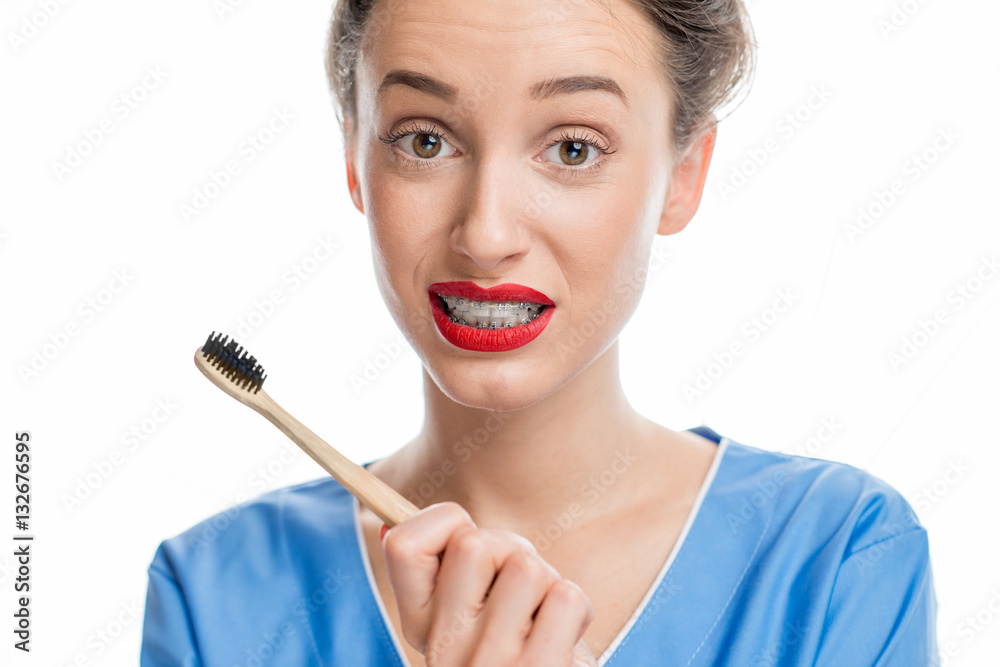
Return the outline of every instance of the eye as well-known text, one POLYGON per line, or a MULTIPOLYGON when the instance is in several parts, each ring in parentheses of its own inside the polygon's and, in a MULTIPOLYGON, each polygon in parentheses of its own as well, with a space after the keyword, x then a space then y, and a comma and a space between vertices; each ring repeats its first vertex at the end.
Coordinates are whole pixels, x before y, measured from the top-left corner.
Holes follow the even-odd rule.
POLYGON ((577 167, 588 163, 587 160, 592 157, 595 158, 599 155, 599 151, 588 143, 570 139, 572 140, 562 140, 550 146, 546 151, 546 155, 555 161, 559 161, 568 166, 577 167))
POLYGON ((411 125, 378 137, 379 140, 391 146, 397 144, 400 150, 411 158, 403 157, 394 152, 394 156, 399 160, 419 166, 429 166, 432 161, 439 156, 452 154, 455 150, 447 151, 444 147, 450 145, 439 133, 425 127, 411 125))
POLYGON ((600 159, 604 155, 615 153, 597 137, 581 131, 579 136, 565 132, 547 147, 544 155, 560 169, 573 176, 577 176, 593 172, 602 168, 606 160, 600 159))
POLYGON ((424 159, 431 159, 437 156, 443 152, 442 145, 448 145, 439 135, 426 132, 417 132, 404 135, 398 142, 401 148, 410 155, 424 159))
MULTIPOLYGON (((579 135, 564 132, 548 145, 544 153, 548 160, 555 163, 557 169, 571 176, 580 176, 591 173, 603 167, 605 162, 601 157, 615 152, 605 145, 600 138, 578 130, 579 135)), ((411 124, 383 135, 378 135, 378 139, 391 147, 397 145, 403 155, 392 149, 392 157, 405 164, 416 167, 432 167, 441 161, 435 158, 442 156, 453 155, 455 150, 448 151, 445 147, 450 146, 449 142, 440 133, 429 127, 425 127, 418 124, 411 124)))

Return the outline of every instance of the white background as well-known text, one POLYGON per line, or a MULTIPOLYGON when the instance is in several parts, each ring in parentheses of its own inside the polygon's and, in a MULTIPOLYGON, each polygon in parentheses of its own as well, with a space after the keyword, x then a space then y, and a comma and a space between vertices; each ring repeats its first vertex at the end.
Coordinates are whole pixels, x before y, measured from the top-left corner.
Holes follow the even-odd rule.
MULTIPOLYGON (((388 315, 374 282, 366 220, 349 202, 339 136, 323 67, 329 3, 245 0, 223 14, 212 0, 154 3, 101 0, 49 4, 11 0, 0 11, 0 88, 3 92, 0 231, 2 492, 0 542, 13 545, 13 433, 27 429, 32 436, 33 651, 28 657, 12 649, 13 547, 0 546, 0 663, 34 665, 137 664, 148 564, 158 543, 243 497, 326 474, 274 428, 207 382, 191 362, 194 352, 212 329, 236 333, 242 320, 257 323, 240 338, 269 370, 268 392, 307 425, 359 462, 385 455, 414 435, 421 423, 420 363, 388 315), (242 168, 199 214, 185 221, 180 212, 230 159, 242 168), (294 118, 250 161, 240 145, 267 127, 277 109, 294 118), (55 168, 104 121, 112 128, 69 173, 55 168), (265 318, 259 310, 276 289, 283 300, 265 318), (332 256, 319 250, 322 241, 340 246, 332 256), (296 284, 295 267, 312 270, 296 284), (356 385, 368 364, 370 384, 356 385), (135 106, 124 116, 122 94, 135 106)), ((983 267, 1000 253, 996 192, 998 4, 981 0, 848 0, 836 3, 756 0, 750 8, 760 44, 758 76, 748 100, 722 123, 708 187, 698 216, 683 234, 659 240, 641 307, 621 336, 623 380, 636 409, 674 430, 704 424, 738 441, 767 449, 801 452, 827 419, 838 423, 834 437, 807 452, 867 469, 902 491, 929 530, 938 597, 940 643, 954 653, 943 665, 994 665, 1000 642, 1000 580, 997 508, 1000 278, 983 267), (781 289, 793 295, 793 305, 752 342, 743 326, 766 313, 781 289), (874 208, 895 179, 901 192, 860 234, 848 238, 860 207, 874 208), (702 396, 684 396, 701 370, 715 376, 702 396), (915 336, 920 349, 900 366, 889 359, 915 336), (745 350, 724 369, 716 359, 735 341, 745 350), (932 337, 917 335, 938 310, 945 318, 932 337), (914 173, 912 158, 925 153, 934 163, 914 173), (956 287, 979 290, 959 307, 956 287), (897 30, 885 34, 896 6, 897 30)))

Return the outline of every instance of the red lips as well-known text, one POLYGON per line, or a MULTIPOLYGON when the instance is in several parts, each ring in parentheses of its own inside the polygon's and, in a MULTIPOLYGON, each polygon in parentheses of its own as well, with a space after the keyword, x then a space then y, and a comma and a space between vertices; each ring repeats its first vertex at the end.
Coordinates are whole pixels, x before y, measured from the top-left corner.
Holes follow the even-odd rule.
POLYGON ((441 294, 445 296, 456 296, 478 301, 514 301, 534 303, 550 306, 555 306, 554 302, 542 293, 531 288, 513 283, 504 283, 485 289, 471 282, 465 281, 461 282, 445 282, 432 284, 428 289, 431 294, 441 294))
POLYGON ((436 283, 427 288, 434 321, 439 331, 447 341, 462 349, 485 352, 502 352, 512 350, 527 344, 539 336, 552 318, 555 308, 554 302, 543 294, 529 287, 506 282, 486 290, 468 281, 436 283), (461 297, 477 301, 515 301, 541 304, 545 306, 537 317, 529 323, 508 328, 482 329, 451 321, 443 309, 439 295, 461 297))

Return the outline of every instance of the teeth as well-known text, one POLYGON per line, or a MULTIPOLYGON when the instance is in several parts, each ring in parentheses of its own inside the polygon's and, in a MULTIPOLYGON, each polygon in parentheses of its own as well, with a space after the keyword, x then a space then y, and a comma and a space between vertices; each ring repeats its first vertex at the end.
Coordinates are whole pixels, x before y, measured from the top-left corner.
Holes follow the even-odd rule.
POLYGON ((445 312, 451 321, 468 326, 481 329, 487 329, 510 328, 528 323, 536 318, 544 308, 543 304, 509 301, 502 302, 482 301, 473 301, 460 297, 439 295, 445 312))

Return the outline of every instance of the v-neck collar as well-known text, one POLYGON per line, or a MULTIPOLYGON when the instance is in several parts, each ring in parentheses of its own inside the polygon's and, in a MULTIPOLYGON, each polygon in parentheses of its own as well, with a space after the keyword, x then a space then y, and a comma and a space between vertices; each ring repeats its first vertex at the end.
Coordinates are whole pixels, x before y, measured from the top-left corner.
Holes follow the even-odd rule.
MULTIPOLYGON (((607 646, 598 659, 598 667, 604 667, 614 656, 616 651, 642 617, 648 607, 650 602, 657 593, 685 541, 713 483, 730 441, 727 437, 719 435, 707 426, 686 429, 716 443, 717 448, 709 469, 701 485, 680 533, 658 574, 637 607, 611 643, 607 646)), ((395 647, 398 659, 404 667, 412 667, 384 604, 375 579, 360 518, 360 507, 358 499, 352 496, 353 516, 358 553, 367 577, 368 589, 380 612, 384 626, 395 647)), ((364 464, 366 469, 374 461, 364 464)))
MULTIPOLYGON (((708 472, 705 477, 680 533, 657 576, 626 624, 622 628, 614 639, 607 647, 598 659, 598 667, 604 667, 609 661, 643 615, 648 607, 651 600, 658 592, 677 555, 684 544, 695 520, 699 514, 705 498, 716 477, 720 465, 730 442, 727 437, 721 437, 717 443, 717 448, 708 472)), ((698 434, 711 440, 714 439, 702 433, 698 434)))

